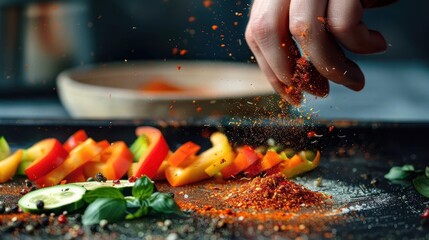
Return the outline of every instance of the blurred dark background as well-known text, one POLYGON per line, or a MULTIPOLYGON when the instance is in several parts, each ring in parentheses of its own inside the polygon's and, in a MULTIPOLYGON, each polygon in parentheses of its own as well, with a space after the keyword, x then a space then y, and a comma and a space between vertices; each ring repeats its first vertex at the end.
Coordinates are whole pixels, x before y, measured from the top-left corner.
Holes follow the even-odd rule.
MULTIPOLYGON (((250 0, 123 0, 68 0, 62 1, 0 0, 0 92, 7 94, 11 88, 16 91, 25 90, 49 89, 54 86, 54 80, 58 72, 70 67, 93 63, 116 61, 148 59, 205 59, 235 61, 248 61, 251 55, 244 38, 244 31, 248 17, 250 0), (180 54, 180 50, 186 50, 186 54, 180 54), (215 25, 217 30, 211 29, 215 25)), ((410 0, 400 2, 385 8, 367 10, 365 20, 370 28, 382 31, 391 46, 385 54, 364 57, 350 55, 355 60, 415 60, 428 61, 429 43, 429 21, 422 20, 429 8, 429 1, 410 0)))
MULTIPOLYGON (((56 96, 55 80, 58 73, 68 68, 93 64, 101 64, 110 62, 155 59, 208 59, 218 61, 232 61, 249 62, 252 55, 247 46, 244 37, 244 30, 247 22, 250 4, 250 0, 66 0, 62 1, 44 0, 0 0, 0 98, 7 99, 19 96, 56 96)), ((378 81, 382 78, 392 78, 391 71, 403 67, 418 66, 418 70, 423 71, 422 80, 428 81, 427 71, 429 62, 429 21, 423 20, 429 8, 429 1, 415 0, 403 0, 390 6, 366 11, 364 19, 368 26, 383 33, 390 45, 388 51, 382 55, 360 56, 346 53, 353 59, 360 63, 364 71, 368 71, 367 80, 378 81)), ((389 79, 389 81, 404 82, 410 79, 389 79)))

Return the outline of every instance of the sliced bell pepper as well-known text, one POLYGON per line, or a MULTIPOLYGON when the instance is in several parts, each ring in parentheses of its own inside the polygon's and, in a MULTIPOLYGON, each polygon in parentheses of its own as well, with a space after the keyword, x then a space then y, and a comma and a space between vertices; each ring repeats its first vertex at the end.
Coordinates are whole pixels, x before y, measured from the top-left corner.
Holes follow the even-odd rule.
POLYGON ((97 142, 97 145, 103 149, 105 149, 110 146, 110 145, 109 141, 105 140, 100 140, 102 141, 97 142))
POLYGON ((45 175, 35 180, 35 183, 40 187, 44 187, 51 186, 55 185, 59 183, 68 175, 77 169, 82 166, 93 158, 100 154, 102 150, 93 139, 89 138, 88 139, 73 149, 72 149, 67 158, 63 163, 45 175))
POLYGON ((66 183, 85 182, 88 181, 84 174, 83 167, 84 166, 82 166, 72 172, 63 179, 66 180, 66 183))
MULTIPOLYGON (((98 142, 97 141, 97 145, 103 150, 107 148, 111 145, 107 140, 103 140, 98 142)), ((108 159, 105 158, 102 158, 101 155, 102 154, 100 154, 96 156, 89 161, 92 162, 102 162, 108 159)))
POLYGON ((81 129, 77 131, 67 139, 63 145, 64 149, 68 152, 70 152, 70 151, 81 143, 88 139, 88 137, 86 131, 82 129, 81 129))
POLYGON ((93 177, 99 172, 103 174, 108 180, 117 180, 122 178, 126 174, 130 167, 132 163, 134 157, 125 142, 119 141, 115 142, 103 150, 100 155, 101 162, 89 162, 85 164, 83 168, 86 178, 93 177))
POLYGON ((149 142, 148 137, 144 134, 142 134, 137 137, 137 139, 131 144, 130 149, 130 151, 133 153, 134 157, 133 163, 134 162, 138 162, 142 154, 146 151, 149 144, 149 142))
POLYGON ((178 167, 170 166, 165 170, 165 174, 167 179, 171 186, 175 187, 200 181, 209 178, 214 175, 209 175, 206 170, 209 166, 215 165, 222 161, 231 162, 234 157, 234 153, 228 141, 227 137, 223 134, 219 132, 216 132, 211 135, 210 140, 213 146, 195 157, 195 159, 188 166, 184 167, 178 167))
POLYGON ((250 177, 254 177, 270 169, 275 166, 281 162, 285 159, 285 155, 277 153, 275 150, 268 150, 260 160, 256 162, 248 168, 244 170, 246 176, 250 177))
POLYGON ((128 176, 140 177, 144 175, 152 179, 156 174, 162 163, 165 159, 170 150, 168 145, 164 137, 159 129, 152 127, 147 126, 143 126, 136 128, 136 135, 138 136, 145 135, 147 138, 149 143, 145 151, 141 155, 138 161, 132 164, 132 166, 128 172, 128 176))
POLYGON ((317 151, 313 159, 309 158, 306 153, 308 151, 302 151, 296 154, 291 158, 285 160, 273 168, 266 172, 268 175, 277 173, 282 172, 286 178, 291 178, 304 173, 312 170, 316 168, 319 164, 321 155, 319 151, 317 151))
POLYGON ((15 174, 22 157, 23 154, 23 150, 17 150, 16 152, 11 155, 0 161, 0 183, 2 183, 6 182, 11 179, 15 174))
POLYGON ((4 137, 2 137, 4 136, 0 137, 0 160, 7 158, 9 155, 10 157, 11 151, 9 145, 4 137))
POLYGON ((222 176, 224 179, 228 179, 234 177, 257 161, 262 158, 261 154, 257 152, 250 146, 245 145, 237 150, 237 154, 234 159, 230 165, 221 170, 222 176))
POLYGON ((32 163, 25 169, 25 173, 30 180, 33 181, 45 175, 63 163, 68 156, 68 152, 63 148, 62 144, 58 140, 53 138, 48 138, 50 139, 45 139, 38 142, 25 151, 24 161, 31 161, 32 163))
POLYGON ((197 152, 201 149, 201 146, 191 141, 188 141, 180 146, 168 159, 168 163, 172 166, 178 166, 183 167, 189 164, 190 162, 185 160, 187 160, 193 158, 197 152))
POLYGON ((161 165, 158 170, 156 174, 152 179, 152 180, 157 181, 166 180, 165 174, 165 170, 166 170, 168 166, 169 168, 169 164, 167 160, 168 158, 172 153, 173 152, 169 152, 169 153, 166 158, 161 164, 161 165))

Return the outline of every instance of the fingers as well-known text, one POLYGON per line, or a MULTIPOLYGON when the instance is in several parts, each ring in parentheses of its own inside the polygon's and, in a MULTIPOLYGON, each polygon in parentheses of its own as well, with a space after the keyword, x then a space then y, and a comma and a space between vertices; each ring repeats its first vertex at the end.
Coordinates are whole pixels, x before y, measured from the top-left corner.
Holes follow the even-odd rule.
POLYGON ((246 31, 246 39, 250 48, 254 54, 260 68, 276 92, 284 99, 288 102, 294 105, 299 105, 302 100, 302 93, 298 91, 299 92, 288 92, 289 87, 285 84, 278 80, 277 76, 273 71, 268 63, 265 59, 263 54, 252 35, 250 31, 246 31))
POLYGON ((294 80, 298 79, 296 75, 296 61, 299 57, 299 51, 289 32, 289 10, 290 0, 255 0, 252 7, 251 16, 246 31, 246 39, 250 48, 253 52, 260 67, 275 90, 284 98, 289 102, 295 105, 300 104, 302 97, 302 90, 306 91, 317 96, 326 96, 329 91, 328 81, 324 78, 316 71, 313 72, 307 82, 300 83, 299 88, 294 80))
POLYGON ((301 91, 286 91, 291 84, 292 70, 292 65, 298 51, 291 38, 288 32, 288 22, 289 0, 274 0, 270 1, 260 0, 255 0, 252 7, 251 14, 246 30, 246 40, 250 48, 254 54, 259 66, 275 90, 285 99, 290 103, 296 105, 301 102, 302 96, 301 91))
POLYGON ((291 84, 290 80, 292 76, 292 67, 293 61, 296 57, 298 51, 291 38, 288 29, 288 20, 290 0, 272 0, 268 1, 264 0, 255 0, 253 5, 249 22, 246 33, 246 40, 251 40, 253 44, 249 44, 252 50, 257 46, 261 55, 256 57, 259 59, 264 58, 272 71, 273 71, 278 80, 288 85, 291 84))
MULTIPOLYGON (((290 7, 289 28, 291 33, 301 47, 306 56, 311 60, 318 72, 327 78, 335 82, 343 85, 353 90, 358 91, 362 89, 364 85, 364 75, 356 64, 345 56, 342 50, 336 42, 335 38, 325 29, 325 25, 319 18, 325 16, 328 5, 328 0, 292 0, 290 7)), ((345 2, 354 1, 355 0, 349 0, 345 2)))
POLYGON ((334 35, 341 43, 344 47, 353 52, 361 54, 368 54, 380 52, 384 52, 387 48, 387 44, 383 36, 378 32, 370 30, 361 21, 363 13, 363 8, 360 0, 330 0, 328 4, 327 17, 327 25, 330 33, 334 35))

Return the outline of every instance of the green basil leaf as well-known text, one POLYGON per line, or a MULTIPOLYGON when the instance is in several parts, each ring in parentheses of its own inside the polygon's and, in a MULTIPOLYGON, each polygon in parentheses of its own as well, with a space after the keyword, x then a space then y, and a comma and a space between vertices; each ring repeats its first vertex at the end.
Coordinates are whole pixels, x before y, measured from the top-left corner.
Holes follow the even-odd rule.
POLYGON ((173 214, 181 216, 185 216, 185 215, 180 209, 180 208, 174 200, 172 196, 169 194, 162 193, 158 192, 156 192, 147 200, 150 208, 154 210, 155 212, 163 214, 173 214))
POLYGON ((391 168, 390 170, 384 177, 389 180, 401 180, 406 179, 412 176, 414 172, 414 167, 411 165, 405 165, 401 167, 397 166, 391 168))
POLYGON ((129 220, 133 219, 137 219, 142 217, 148 215, 149 209, 149 207, 145 201, 143 201, 144 203, 136 212, 127 214, 125 218, 125 219, 129 220))
POLYGON ((412 165, 407 164, 405 165, 404 165, 400 168, 404 171, 409 171, 414 172, 415 170, 414 166, 412 165))
POLYGON ((110 223, 119 222, 117 221, 123 220, 126 213, 126 202, 124 199, 114 198, 99 198, 89 204, 84 213, 82 217, 82 223, 85 225, 89 225, 98 224, 103 219, 107 220, 110 223))
POLYGON ((117 188, 113 187, 102 187, 89 191, 86 192, 83 197, 86 202, 89 203, 93 202, 94 201, 99 198, 107 198, 120 199, 124 199, 124 197, 122 193, 117 188))
POLYGON ((428 177, 429 179, 429 168, 428 165, 425 169, 425 173, 426 177, 428 177))
POLYGON ((153 181, 148 178, 149 177, 143 176, 136 181, 132 189, 132 194, 135 198, 140 199, 146 199, 150 197, 153 194, 155 186, 154 185, 153 181))
POLYGON ((416 177, 413 181, 413 183, 417 191, 422 195, 428 198, 429 198, 429 178, 428 178, 424 175, 416 177))
POLYGON ((142 202, 140 200, 133 197, 129 197, 125 198, 127 206, 128 209, 133 208, 140 208, 142 206, 142 202))

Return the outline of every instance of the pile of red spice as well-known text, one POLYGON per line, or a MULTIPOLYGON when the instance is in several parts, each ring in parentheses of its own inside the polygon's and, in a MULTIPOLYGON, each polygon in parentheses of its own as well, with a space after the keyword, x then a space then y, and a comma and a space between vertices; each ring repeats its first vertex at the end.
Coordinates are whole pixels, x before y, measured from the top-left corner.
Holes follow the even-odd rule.
POLYGON ((236 208, 241 209, 245 208, 258 211, 265 210, 274 210, 295 212, 305 207, 312 207, 321 206, 327 204, 330 197, 322 193, 312 191, 287 179, 281 173, 279 174, 272 175, 265 177, 258 177, 233 189, 225 193, 224 201, 232 208, 236 208))

